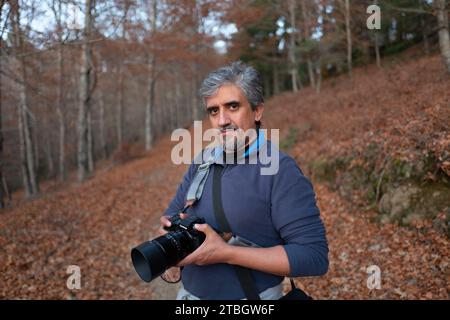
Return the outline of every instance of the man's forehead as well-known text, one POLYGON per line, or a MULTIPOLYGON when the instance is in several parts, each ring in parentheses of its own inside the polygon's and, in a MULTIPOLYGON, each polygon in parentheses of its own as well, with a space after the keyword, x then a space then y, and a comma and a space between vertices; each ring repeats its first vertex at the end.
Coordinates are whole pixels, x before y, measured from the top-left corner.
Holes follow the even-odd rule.
POLYGON ((238 102, 243 103, 247 102, 247 100, 240 88, 233 84, 225 84, 220 87, 214 94, 206 98, 206 106, 213 106, 223 105, 234 101, 238 102))

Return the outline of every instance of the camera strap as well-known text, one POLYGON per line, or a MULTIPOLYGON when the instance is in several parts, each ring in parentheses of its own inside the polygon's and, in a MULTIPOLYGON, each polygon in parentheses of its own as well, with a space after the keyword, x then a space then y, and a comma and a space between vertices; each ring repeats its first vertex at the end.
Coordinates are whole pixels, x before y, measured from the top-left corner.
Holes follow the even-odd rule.
MULTIPOLYGON (((216 158, 212 153, 208 153, 206 161, 198 166, 194 177, 190 185, 187 193, 185 206, 182 211, 183 212, 189 207, 199 200, 203 192, 203 189, 211 168, 211 165, 216 162, 216 158)), ((223 233, 231 233, 231 229, 227 220, 223 209, 221 193, 221 180, 223 165, 217 164, 214 169, 213 184, 213 205, 215 217, 219 227, 223 233)), ((260 300, 256 285, 252 277, 250 269, 239 266, 234 266, 237 276, 246 296, 247 300, 260 300)))
MULTIPOLYGON (((189 187, 186 198, 186 204, 182 211, 193 205, 197 201, 199 200, 202 194, 205 183, 212 165, 216 162, 216 157, 210 152, 205 162, 198 166, 194 177, 189 187)), ((221 164, 217 164, 214 168, 213 183, 213 188, 212 192, 213 198, 213 204, 214 214, 220 230, 224 233, 232 234, 230 226, 224 212, 222 200, 221 187, 221 182, 223 167, 221 164)), ((248 300, 260 300, 260 297, 250 269, 235 265, 234 266, 237 276, 245 295, 248 300)), ((291 278, 291 284, 294 289, 293 282, 291 278)))
MULTIPOLYGON (((186 197, 186 204, 185 208, 194 204, 194 202, 198 201, 201 197, 205 183, 209 174, 210 169, 211 165, 215 162, 216 159, 210 151, 207 155, 207 158, 204 163, 198 164, 195 175, 189 187, 186 197)), ((202 159, 204 154, 202 149, 202 159)))
MULTIPOLYGON (((213 205, 215 217, 219 226, 222 231, 227 233, 231 233, 231 229, 225 215, 222 202, 221 189, 221 181, 223 166, 217 164, 214 169, 213 182, 213 205)), ((250 269, 235 265, 234 266, 235 270, 240 283, 242 287, 246 297, 249 300, 261 300, 257 290, 256 285, 251 273, 250 269)))

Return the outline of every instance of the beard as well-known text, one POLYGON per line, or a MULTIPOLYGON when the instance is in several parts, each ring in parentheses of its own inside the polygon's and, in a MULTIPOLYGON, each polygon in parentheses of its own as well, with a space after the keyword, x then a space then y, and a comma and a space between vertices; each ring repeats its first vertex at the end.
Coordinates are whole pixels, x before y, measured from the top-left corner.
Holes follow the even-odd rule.
POLYGON ((230 135, 227 135, 223 137, 222 138, 222 147, 224 152, 229 153, 234 153, 244 148, 245 146, 245 141, 234 134, 230 135))
POLYGON ((246 135, 243 130, 236 127, 228 127, 227 130, 229 130, 226 135, 220 135, 223 151, 226 153, 236 153, 244 150, 247 145, 249 144, 250 138, 247 133, 246 135))

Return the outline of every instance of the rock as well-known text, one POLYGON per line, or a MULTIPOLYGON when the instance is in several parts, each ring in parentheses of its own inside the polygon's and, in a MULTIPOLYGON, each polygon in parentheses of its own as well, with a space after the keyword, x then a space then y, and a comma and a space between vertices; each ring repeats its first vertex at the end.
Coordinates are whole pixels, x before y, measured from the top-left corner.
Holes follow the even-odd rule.
POLYGON ((391 222, 390 217, 389 219, 389 215, 385 214, 383 214, 382 216, 381 214, 380 223, 383 224, 387 224, 391 222))
POLYGON ((415 213, 408 215, 403 218, 402 219, 402 223, 405 225, 411 225, 415 223, 416 222, 424 220, 424 215, 416 213, 415 213))
POLYGON ((381 212, 389 215, 391 220, 399 219, 405 211, 411 211, 410 208, 412 201, 412 197, 419 192, 419 188, 412 186, 404 185, 395 189, 391 189, 383 195, 380 201, 379 208, 381 212))

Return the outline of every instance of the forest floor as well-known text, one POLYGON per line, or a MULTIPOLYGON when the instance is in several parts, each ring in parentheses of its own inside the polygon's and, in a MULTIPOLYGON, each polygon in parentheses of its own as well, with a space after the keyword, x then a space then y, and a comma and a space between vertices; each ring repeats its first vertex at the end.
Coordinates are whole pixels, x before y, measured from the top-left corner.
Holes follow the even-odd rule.
MULTIPOLYGON (((170 159, 173 144, 167 136, 157 141, 153 149, 140 158, 118 165, 105 165, 96 171, 95 176, 81 184, 61 185, 57 183, 43 184, 41 196, 29 201, 24 201, 0 212, 0 299, 174 299, 177 287, 158 280, 148 284, 140 280, 133 269, 130 259, 130 249, 145 240, 156 237, 160 216, 173 196, 187 166, 174 166, 170 159), (66 284, 70 275, 67 268, 72 265, 79 266, 81 274, 81 289, 69 290, 66 284)), ((282 140, 293 127, 298 128, 298 138, 288 151, 296 158, 301 168, 306 167, 308 162, 325 153, 332 155, 336 149, 349 148, 367 143, 367 134, 373 126, 383 128, 389 125, 387 119, 396 119, 398 127, 405 128, 418 113, 430 112, 439 119, 448 117, 450 82, 444 72, 438 55, 385 65, 381 71, 372 66, 355 69, 352 82, 343 76, 325 81, 320 95, 308 88, 296 94, 288 92, 267 101, 263 124, 267 128, 280 128, 282 140)), ((449 277, 450 245, 446 236, 428 227, 426 221, 407 228, 391 223, 372 223, 377 211, 363 210, 324 183, 312 178, 319 206, 326 226, 330 252, 330 271, 323 277, 298 278, 296 283, 317 299, 449 299, 450 288, 449 277), (377 265, 381 272, 381 289, 368 289, 368 266, 377 265)), ((394 139, 390 142, 399 146, 398 141, 394 139)), ((446 132, 439 139, 449 137, 446 132)))

